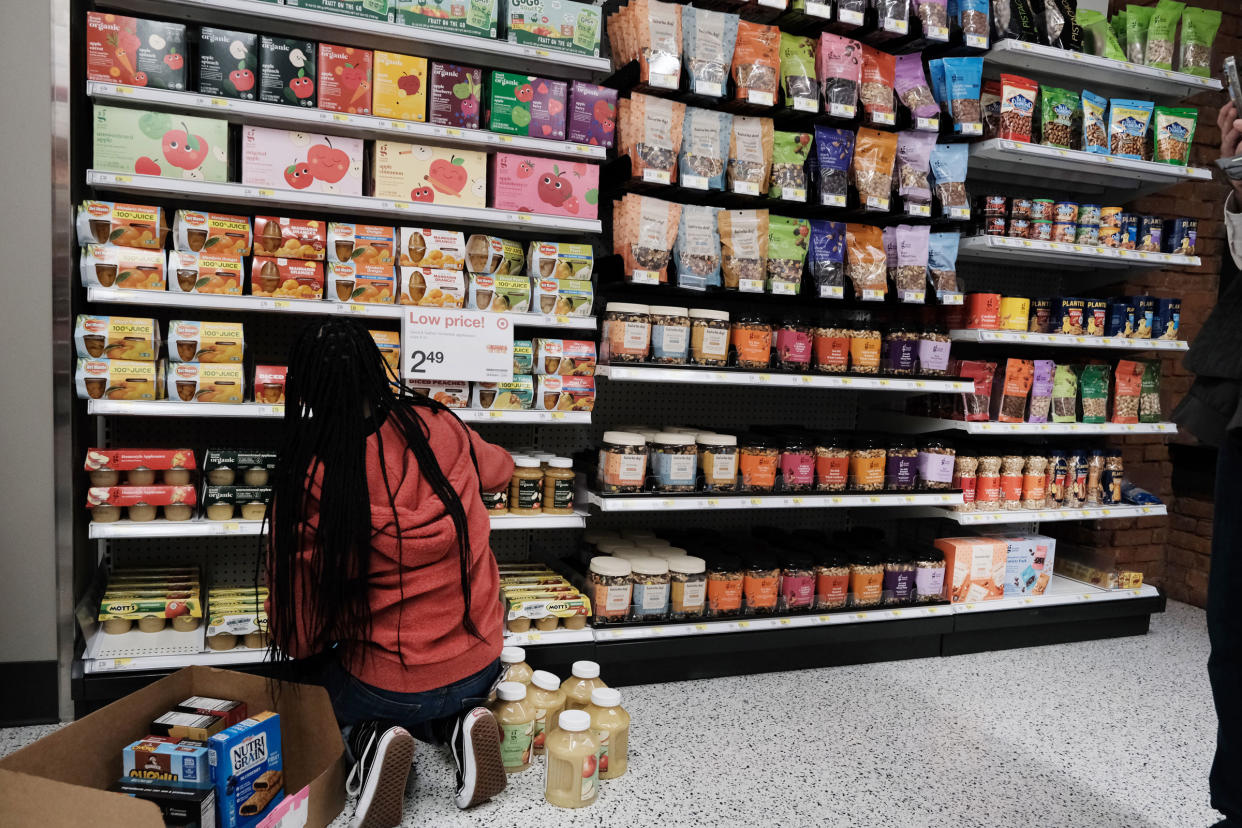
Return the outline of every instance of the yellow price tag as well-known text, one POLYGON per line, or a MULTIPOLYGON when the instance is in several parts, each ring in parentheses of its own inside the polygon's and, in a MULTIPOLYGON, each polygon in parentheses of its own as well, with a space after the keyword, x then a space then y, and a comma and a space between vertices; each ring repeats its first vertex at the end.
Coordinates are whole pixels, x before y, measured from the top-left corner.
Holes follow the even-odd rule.
POLYGON ((261 197, 270 197, 274 196, 274 191, 271 189, 259 188, 258 192, 261 197))
POLYGON ((558 411, 550 412, 552 420, 564 420, 566 416, 565 412, 558 411))
POLYGON ((892 610, 891 612, 891 616, 894 617, 898 617, 902 614, 900 610, 892 610))
POLYGON ((868 616, 864 613, 855 613, 855 618, 859 620, 865 620, 868 616))
POLYGON ((446 130, 446 135, 453 137, 459 137, 462 135, 462 131, 460 129, 450 128, 446 130))
POLYGON ((791 499, 792 505, 803 505, 804 499, 800 497, 795 497, 791 499))
POLYGON ((758 382, 765 383, 771 381, 771 376, 768 374, 759 374, 757 378, 758 382))
POLYGON ((119 658, 115 659, 113 663, 114 669, 125 667, 131 664, 133 660, 132 658, 119 658))
POLYGON ((339 122, 348 122, 350 119, 348 115, 340 113, 333 113, 333 119, 339 122))
POLYGON ((710 507, 719 507, 720 503, 719 499, 712 498, 707 500, 707 505, 710 507))
POLYGON ((707 631, 707 624, 696 624, 694 627, 695 630, 700 631, 707 631))
POLYGON ((541 640, 541 634, 537 632, 533 633, 530 633, 528 640, 532 642, 537 642, 541 640))
POLYGON ((118 175, 114 177, 115 183, 132 183, 132 177, 127 175, 118 175))
POLYGON ((750 627, 750 623, 746 621, 739 621, 737 624, 738 627, 744 629, 750 627))
POLYGON ((533 217, 530 214, 518 212, 517 217, 518 222, 529 222, 533 221, 533 217))
POLYGON ((761 506, 763 503, 763 499, 759 498, 751 498, 749 502, 753 506, 761 506))
POLYGON ((290 301, 286 300, 275 300, 273 303, 273 307, 277 309, 287 309, 292 306, 290 301))
POLYGON ((672 500, 663 500, 662 505, 666 508, 672 508, 676 505, 676 501, 672 500))
POLYGON ((500 143, 512 143, 514 137, 506 135, 497 136, 500 143))
POLYGON ((223 525, 223 532, 228 533, 235 533, 240 532, 241 528, 239 523, 235 522, 228 522, 223 525))
POLYGON ((1084 594, 1083 596, 1083 600, 1089 600, 1091 599, 1091 595, 1089 594, 1084 594))
POLYGON ((556 318, 556 323, 559 325, 567 325, 571 323, 570 317, 561 315, 557 315, 556 318))
POLYGON ((790 619, 785 618, 781 618, 780 620, 779 618, 779 624, 782 625, 788 625, 791 623, 790 619))
POLYGON ((929 614, 935 614, 939 612, 939 608, 935 607, 928 607, 925 611, 929 614))
POLYGON ((826 615, 818 616, 818 620, 822 623, 827 623, 830 621, 830 617, 826 615))
POLYGON ((350 312, 362 314, 367 312, 367 308, 365 305, 361 304, 354 303, 349 305, 350 312))

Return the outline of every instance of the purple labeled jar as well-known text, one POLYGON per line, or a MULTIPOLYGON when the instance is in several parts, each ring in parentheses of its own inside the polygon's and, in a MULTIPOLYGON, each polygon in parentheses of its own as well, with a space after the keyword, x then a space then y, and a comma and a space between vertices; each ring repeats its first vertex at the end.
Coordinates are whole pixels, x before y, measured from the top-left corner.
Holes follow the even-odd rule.
POLYGON ((919 374, 926 376, 947 376, 950 353, 950 341, 945 324, 935 323, 925 327, 919 335, 916 354, 919 374))
POLYGON ((904 440, 891 440, 888 445, 885 469, 885 489, 889 491, 914 491, 918 477, 917 468, 917 460, 918 452, 912 444, 904 440))
POLYGON ((900 376, 913 375, 916 370, 919 334, 904 323, 897 323, 888 327, 884 335, 882 360, 884 369, 887 373, 900 376))
POLYGON ((890 605, 910 604, 914 598, 916 571, 912 553, 903 549, 893 549, 888 551, 885 558, 883 582, 883 603, 890 605))
POLYGON ((946 564, 943 552, 935 547, 929 547, 919 551, 915 558, 915 585, 916 601, 920 603, 934 602, 943 600, 946 569, 946 564))
POLYGON ((933 438, 924 442, 919 448, 917 455, 917 469, 920 488, 924 490, 946 490, 952 487, 956 450, 943 440, 933 438))
POLYGON ((813 444, 803 437, 791 436, 785 440, 780 457, 780 468, 784 491, 804 492, 813 490, 815 481, 815 456, 813 444))

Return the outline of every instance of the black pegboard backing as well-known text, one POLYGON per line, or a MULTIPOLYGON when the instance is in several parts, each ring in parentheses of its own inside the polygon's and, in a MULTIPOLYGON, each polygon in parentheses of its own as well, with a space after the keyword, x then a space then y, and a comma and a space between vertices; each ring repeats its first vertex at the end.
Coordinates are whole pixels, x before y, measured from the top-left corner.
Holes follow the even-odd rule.
POLYGON ((191 537, 156 539, 128 539, 108 541, 108 551, 113 567, 136 566, 182 566, 197 563, 203 570, 204 585, 225 584, 247 585, 253 583, 262 550, 262 538, 258 536, 236 537, 218 536, 213 537, 191 537))

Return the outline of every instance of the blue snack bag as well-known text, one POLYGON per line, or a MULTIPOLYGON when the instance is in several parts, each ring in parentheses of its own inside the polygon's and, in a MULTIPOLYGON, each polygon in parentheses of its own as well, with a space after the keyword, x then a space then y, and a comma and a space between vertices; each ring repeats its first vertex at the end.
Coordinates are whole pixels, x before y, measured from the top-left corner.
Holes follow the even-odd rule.
POLYGON ((690 189, 723 191, 725 187, 725 174, 730 143, 732 116, 727 113, 687 106, 682 131, 682 140, 678 161, 678 175, 681 186, 690 189))
POLYGON ((983 135, 981 94, 983 67, 983 58, 943 58, 944 83, 955 133, 963 135, 983 135))
POLYGON ((685 205, 682 209, 678 232, 673 251, 678 287, 696 290, 704 290, 708 287, 719 287, 721 283, 721 248, 717 222, 718 208, 701 205, 685 205))
POLYGON ((846 227, 844 223, 812 219, 810 223, 810 243, 807 258, 809 270, 814 281, 816 294, 821 298, 844 298, 845 250, 846 227))
POLYGON ((937 294, 959 292, 956 268, 960 237, 957 232, 931 233, 929 238, 928 257, 929 280, 937 294))
POLYGON ((823 206, 845 207, 848 199, 849 179, 848 172, 852 163, 856 134, 849 130, 817 125, 814 131, 814 164, 810 167, 814 178, 812 185, 818 195, 818 203, 823 206))

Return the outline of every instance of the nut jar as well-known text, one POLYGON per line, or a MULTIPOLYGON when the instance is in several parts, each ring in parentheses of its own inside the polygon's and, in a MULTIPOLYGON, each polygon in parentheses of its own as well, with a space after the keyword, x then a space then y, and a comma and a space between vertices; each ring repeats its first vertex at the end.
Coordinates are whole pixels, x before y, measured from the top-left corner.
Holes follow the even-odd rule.
POLYGON ((1025 464, 1025 455, 1003 455, 1001 459, 1000 482, 1000 489, 1001 509, 1013 511, 1021 510, 1023 475, 1025 464))
POLYGON ((917 362, 917 350, 919 335, 905 323, 899 322, 891 325, 885 330, 882 348, 882 368, 887 373, 898 376, 909 376, 915 373, 917 362))
POLYGON ((734 491, 738 490, 738 455, 737 438, 732 435, 701 433, 696 438, 698 457, 703 479, 703 490, 711 492, 734 491))
POLYGON ((882 349, 881 332, 867 319, 854 321, 850 329, 850 372, 862 374, 878 374, 880 370, 882 349))
POLYGON ((850 461, 849 490, 861 492, 878 492, 884 490, 886 465, 886 450, 878 439, 868 436, 857 437, 851 450, 850 461))
POLYGON ((1105 505, 1121 504, 1121 489, 1124 473, 1124 466, 1122 452, 1117 449, 1110 449, 1105 456, 1105 464, 1101 479, 1101 503, 1105 505))
POLYGON ((890 491, 912 491, 916 488, 917 474, 916 468, 918 452, 908 440, 900 439, 891 439, 888 443, 885 467, 885 488, 890 491))
POLYGON ((955 457, 954 473, 950 488, 962 490, 964 502, 957 507, 957 511, 974 511, 977 492, 977 472, 980 459, 970 452, 958 452, 955 457))
POLYGON ((777 328, 775 335, 775 351, 776 367, 787 371, 806 372, 810 369, 813 350, 813 341, 809 322, 802 316, 795 315, 787 317, 777 328))
POLYGON ((955 448, 943 440, 932 438, 921 443, 918 452, 918 475, 920 488, 924 490, 947 490, 952 488, 954 473, 955 448))
POLYGON ((688 359, 690 344, 690 320, 687 309, 683 307, 652 305, 649 309, 651 328, 651 354, 650 361, 654 363, 684 365, 688 359))
POLYGON ((589 566, 589 578, 591 585, 591 602, 593 613, 593 620, 596 624, 623 621, 627 619, 631 606, 633 585, 631 581, 631 565, 627 559, 598 556, 591 559, 589 566))
POLYGON ((892 549, 887 552, 884 568, 883 591, 883 603, 891 605, 903 605, 913 602, 916 570, 911 551, 904 549, 892 549))
POLYGON ((744 436, 739 454, 739 464, 743 491, 752 492, 771 492, 775 486, 776 474, 779 462, 779 451, 773 442, 764 436, 752 433, 744 436))
POLYGON ((925 376, 947 376, 950 354, 950 341, 946 326, 941 323, 933 323, 925 326, 919 336, 917 346, 917 354, 918 374, 925 376))
POLYGON ((649 309, 647 305, 616 302, 609 302, 606 306, 602 322, 599 358, 600 363, 630 363, 646 361, 650 350, 651 328, 649 309))
POLYGON ((697 463, 696 437, 690 434, 662 432, 655 435, 650 454, 654 490, 662 492, 690 492, 695 490, 697 463))
POLYGON ((851 452, 846 438, 839 435, 827 435, 818 440, 815 448, 816 468, 816 491, 838 492, 845 491, 848 483, 851 452))
POLYGON ((574 513, 575 477, 572 458, 555 456, 548 459, 543 474, 543 514, 570 515, 574 513))
POLYGON ((690 322, 690 363, 697 365, 715 367, 725 366, 728 360, 730 335, 729 312, 697 308, 690 309, 688 315, 690 322))
POLYGON ((805 437, 794 435, 786 438, 780 455, 780 467, 783 492, 807 492, 813 490, 815 478, 815 459, 812 447, 805 437))
POLYGON ((609 431, 604 433, 598 460, 597 481, 601 492, 606 494, 635 493, 642 491, 646 478, 646 468, 648 451, 646 439, 642 435, 619 431, 609 431))
POLYGON ((1000 493, 1001 481, 1000 476, 1002 461, 1001 457, 997 455, 980 455, 978 459, 976 485, 975 510, 982 511, 995 511, 1000 509, 1000 493))
POLYGON ((834 318, 828 317, 812 329, 813 342, 812 343, 814 371, 824 373, 844 373, 848 370, 851 338, 850 330, 834 318))
POLYGON ((849 559, 843 552, 823 549, 816 556, 815 567, 816 579, 815 609, 833 609, 845 607, 847 603, 850 576, 849 559))
POLYGON ((812 556, 808 553, 795 550, 785 552, 781 575, 780 594, 779 605, 782 611, 793 611, 810 609, 814 605, 816 577, 812 556))
POLYGON ((864 548, 854 552, 850 564, 850 585, 851 605, 857 607, 869 607, 878 606, 882 599, 885 566, 878 552, 874 549, 864 548))
POLYGON ((1027 455, 1024 471, 1022 499, 1022 505, 1024 509, 1044 509, 1047 493, 1047 476, 1048 458, 1041 454, 1027 455))
POLYGON ((719 554, 711 557, 707 578, 707 607, 706 616, 711 617, 727 617, 739 615, 742 607, 744 583, 744 570, 740 557, 730 554, 719 554))
POLYGON ((747 612, 753 614, 774 614, 778 608, 779 588, 781 570, 775 557, 764 550, 756 550, 747 557, 743 585, 743 596, 747 612))
POLYGON ((700 557, 684 556, 666 558, 670 581, 670 609, 669 618, 674 621, 701 617, 706 611, 707 578, 705 561, 700 557))
POLYGON ((763 315, 749 310, 736 315, 731 327, 730 342, 735 367, 752 370, 767 370, 771 363, 772 341, 772 327, 763 315))
POLYGON ((920 603, 938 602, 944 600, 946 565, 943 552, 935 547, 928 547, 919 550, 914 557, 915 575, 915 589, 916 601, 920 603))
POLYGON ((631 605, 631 620, 646 622, 662 621, 667 617, 669 600, 669 570, 665 560, 652 557, 636 557, 629 560, 633 589, 631 605))

